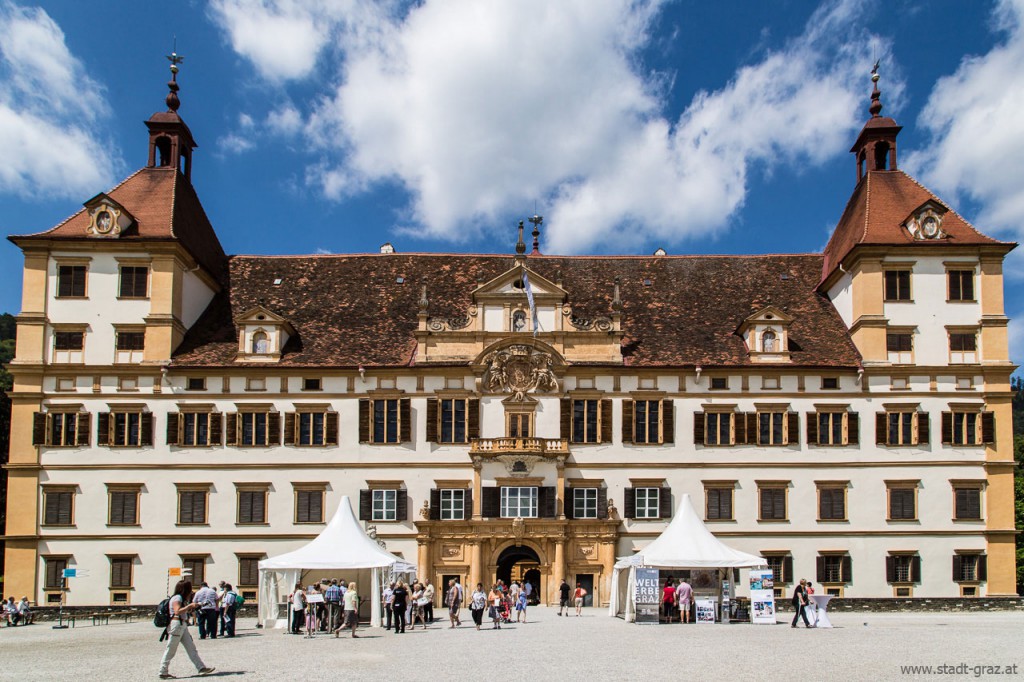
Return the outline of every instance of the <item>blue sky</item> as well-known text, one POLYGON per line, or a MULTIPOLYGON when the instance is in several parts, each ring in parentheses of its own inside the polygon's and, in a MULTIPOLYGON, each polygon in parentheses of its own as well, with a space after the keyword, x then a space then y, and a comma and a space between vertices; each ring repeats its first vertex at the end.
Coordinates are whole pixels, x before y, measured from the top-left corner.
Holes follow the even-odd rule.
MULTIPOLYGON (((400 251, 510 252, 517 221, 537 212, 545 217, 542 251, 555 253, 727 253, 809 252, 822 249, 855 184, 855 167, 849 148, 867 117, 870 64, 880 58, 884 109, 901 123, 900 164, 986 233, 1015 242, 1024 234, 1024 115, 1024 0, 989 3, 971 0, 718 2, 637 0, 398 1, 340 0, 223 0, 164 3, 131 1, 22 3, 0 0, 0 233, 19 234, 47 229, 145 163, 148 137, 142 121, 163 106, 172 40, 186 59, 179 77, 183 115, 199 144, 192 180, 228 253, 372 252, 388 240, 400 251)), ((21 254, 6 241, 0 247, 0 311, 19 311, 21 254)), ((1023 255, 1015 252, 1008 261, 1007 313, 1024 319, 1023 255)), ((1024 361, 1024 330, 1016 321, 1011 326, 1013 360, 1024 361)))

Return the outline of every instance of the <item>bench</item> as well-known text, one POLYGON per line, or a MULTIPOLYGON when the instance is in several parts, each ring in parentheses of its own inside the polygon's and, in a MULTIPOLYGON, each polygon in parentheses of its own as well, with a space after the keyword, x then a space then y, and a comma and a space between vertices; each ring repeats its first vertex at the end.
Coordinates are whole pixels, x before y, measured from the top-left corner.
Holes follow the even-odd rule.
POLYGON ((131 623, 133 618, 137 615, 135 612, 129 611, 121 611, 117 612, 112 612, 108 614, 112 617, 119 618, 123 618, 126 624, 131 623))
POLYGON ((131 623, 133 618, 136 614, 130 611, 119 611, 117 612, 98 612, 90 614, 88 617, 92 619, 92 624, 97 625, 101 624, 108 625, 110 617, 123 618, 126 624, 131 623))

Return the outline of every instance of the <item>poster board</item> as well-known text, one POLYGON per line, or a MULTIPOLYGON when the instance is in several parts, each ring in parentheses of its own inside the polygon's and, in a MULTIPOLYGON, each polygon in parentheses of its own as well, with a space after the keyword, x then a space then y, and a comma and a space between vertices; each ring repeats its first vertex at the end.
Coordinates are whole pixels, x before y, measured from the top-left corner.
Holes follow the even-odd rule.
POLYGON ((771 569, 751 569, 750 577, 751 621, 756 624, 776 624, 776 615, 773 578, 774 574, 771 569))
POLYGON ((659 624, 660 600, 659 570, 655 568, 635 568, 636 581, 635 592, 635 622, 642 624, 659 624))
POLYGON ((320 603, 324 603, 324 595, 320 593, 314 593, 310 594, 306 593, 306 602, 311 604, 320 603))
POLYGON ((715 624, 716 601, 713 599, 698 599, 695 601, 696 613, 696 623, 715 624))

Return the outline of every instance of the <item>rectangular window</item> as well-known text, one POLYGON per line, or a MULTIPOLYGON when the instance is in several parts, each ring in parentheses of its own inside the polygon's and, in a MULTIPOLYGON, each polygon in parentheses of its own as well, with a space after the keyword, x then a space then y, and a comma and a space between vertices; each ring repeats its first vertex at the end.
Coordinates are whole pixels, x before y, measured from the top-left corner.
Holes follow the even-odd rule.
POLYGON ((821 387, 824 390, 838 390, 840 387, 840 382, 838 377, 823 377, 821 387))
POLYGON ((845 445, 844 430, 844 424, 846 420, 846 412, 820 412, 817 414, 818 424, 818 445, 845 445))
POLYGON ((974 270, 950 270, 947 272, 948 280, 948 285, 949 301, 966 301, 971 302, 975 301, 974 288, 974 270))
POLYGON ((705 444, 726 446, 734 444, 733 431, 733 420, 734 414, 730 412, 707 412, 705 416, 706 427, 705 432, 705 444))
POLYGON ((893 575, 893 582, 898 583, 909 583, 913 582, 913 571, 914 555, 892 555, 893 575))
POLYGON ((243 556, 238 558, 239 568, 236 587, 254 587, 258 585, 259 570, 258 565, 261 557, 247 557, 243 556))
POLYGON ((710 390, 728 390, 728 377, 712 377, 710 380, 710 390))
POLYGON ((972 486, 954 488, 954 520, 981 520, 981 499, 982 491, 980 487, 972 486))
POLYGON ((733 513, 733 501, 734 487, 716 487, 706 488, 706 519, 710 521, 729 521, 734 520, 733 513))
POLYGON ((53 361, 57 363, 83 363, 84 340, 85 333, 82 331, 54 331, 54 352, 53 361))
POLYGON ((775 585, 786 584, 789 582, 789 577, 786 573, 786 563, 787 555, 765 555, 765 559, 773 573, 773 581, 775 585))
POLYGON ((63 574, 64 570, 68 567, 68 557, 45 557, 45 576, 44 587, 48 590, 58 590, 62 588, 64 579, 63 574))
POLYGON ((265 446, 269 444, 268 431, 268 413, 264 412, 243 412, 238 415, 241 434, 240 442, 244 446, 265 446))
POLYGON ((982 556, 977 554, 954 555, 954 580, 958 582, 975 582, 981 580, 979 566, 981 562, 982 556))
POLYGON ((132 588, 132 580, 134 557, 127 556, 125 557, 110 557, 110 588, 119 589, 128 589, 132 588))
POLYGON ((786 488, 781 486, 773 487, 759 487, 760 515, 759 520, 766 521, 781 521, 787 519, 786 500, 786 488))
POLYGON ((318 391, 322 390, 322 380, 319 378, 303 378, 302 382, 302 391, 318 391))
POLYGON ((635 400, 634 405, 634 419, 633 442, 639 444, 657 444, 661 442, 661 400, 635 400))
POLYGON ((255 489, 243 489, 237 491, 238 500, 237 517, 239 524, 266 524, 266 507, 267 491, 265 488, 255 489))
POLYGON ((573 518, 578 519, 594 519, 598 518, 598 511, 597 507, 598 495, 598 488, 573 488, 573 518))
POLYGON ((50 440, 49 445, 56 447, 70 447, 78 444, 78 425, 79 413, 74 412, 66 413, 55 412, 49 414, 50 422, 50 440))
POLYGON ((320 412, 301 412, 296 415, 297 421, 298 433, 297 444, 301 446, 320 446, 326 443, 325 433, 326 413, 320 412))
POLYGON ((660 518, 660 498, 661 492, 660 488, 654 487, 635 488, 636 519, 656 519, 660 518))
POLYGON ((136 488, 131 490, 110 490, 109 495, 109 525, 124 525, 131 526, 138 525, 138 504, 139 492, 136 488))
POLYGON ((145 332, 141 331, 118 331, 116 334, 115 362, 120 363, 128 363, 141 362, 143 358, 144 345, 145 341, 145 332))
POLYGON ((121 266, 120 271, 120 283, 119 296, 122 298, 146 298, 148 294, 148 275, 149 271, 148 267, 142 266, 121 266))
POLYGON ((818 491, 819 495, 819 520, 826 521, 846 521, 846 488, 841 486, 820 487, 818 491))
POLYGON ((199 377, 189 377, 186 381, 186 390, 191 391, 206 391, 206 382, 205 378, 199 377))
POLYGON ((182 446, 202 447, 210 445, 210 419, 211 415, 208 413, 197 413, 187 412, 180 415, 182 432, 181 442, 182 446))
POLYGON ((440 399, 440 443, 467 443, 467 430, 468 399, 461 398, 459 399, 440 399))
POLYGON ((397 520, 397 490, 372 490, 372 515, 371 520, 376 521, 393 521, 397 520))
POLYGON ((507 413, 508 427, 508 433, 510 438, 528 438, 531 434, 531 425, 533 413, 507 413))
POLYGON ((466 491, 463 489, 442 489, 440 492, 440 516, 441 520, 465 520, 466 516, 465 501, 466 491))
POLYGON ((952 425, 951 442, 954 445, 976 445, 981 444, 982 429, 978 426, 981 418, 981 413, 975 412, 952 412, 950 417, 952 425))
POLYGON ((502 487, 500 498, 500 518, 538 518, 538 487, 502 487))
POLYGON ((785 422, 786 412, 758 412, 758 443, 761 445, 781 445, 785 444, 785 422))
POLYGON ((71 490, 43 490, 44 505, 43 525, 70 526, 74 524, 73 507, 75 491, 71 490))
POLYGON ((886 444, 891 446, 906 445, 914 445, 918 444, 916 424, 917 419, 916 412, 908 411, 904 412, 886 412, 887 428, 886 444))
POLYGON ((818 580, 823 583, 844 583, 843 576, 844 570, 844 563, 847 559, 847 555, 826 555, 822 557, 823 561, 823 574, 818 580))
POLYGON ((57 298, 84 298, 86 295, 86 288, 87 266, 83 265, 62 265, 58 267, 58 287, 57 298))
POLYGON ((309 523, 318 524, 324 522, 323 505, 325 490, 321 488, 307 488, 309 489, 298 488, 295 492, 296 504, 295 523, 309 523))
POLYGON ((916 507, 916 492, 915 488, 907 487, 895 487, 889 489, 888 493, 889 499, 889 520, 917 520, 916 507))
POLYGON ((184 578, 190 581, 194 585, 201 585, 205 580, 205 570, 206 556, 198 556, 194 557, 182 557, 182 566, 184 578))
POLYGON ((575 399, 573 405, 572 443, 598 443, 600 430, 599 425, 599 400, 593 399, 575 399))
POLYGON ((958 332, 949 334, 950 360, 951 363, 973 363, 977 362, 977 335, 973 332, 958 332))
POLYGON ((141 431, 142 412, 114 412, 110 414, 111 436, 110 442, 113 446, 128 447, 138 447, 141 443, 140 435, 141 431))
POLYGON ((909 332, 887 332, 886 338, 888 362, 892 364, 909 364, 913 362, 913 334, 909 332))
POLYGON ((207 506, 208 490, 190 490, 184 489, 178 491, 178 525, 205 525, 207 521, 207 506))
POLYGON ((885 301, 911 301, 911 271, 904 269, 891 269, 884 272, 885 288, 885 301))
POLYGON ((400 419, 399 399, 377 399, 372 401, 373 409, 373 443, 399 443, 400 433, 399 423, 400 419))

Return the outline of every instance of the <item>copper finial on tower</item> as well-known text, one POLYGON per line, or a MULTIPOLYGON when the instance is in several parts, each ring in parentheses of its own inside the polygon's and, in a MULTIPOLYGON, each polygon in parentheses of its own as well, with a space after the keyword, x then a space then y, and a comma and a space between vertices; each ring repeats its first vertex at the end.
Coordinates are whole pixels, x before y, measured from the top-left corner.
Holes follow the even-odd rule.
POLYGON ((533 241, 533 245, 531 255, 541 255, 539 248, 539 236, 540 234, 539 227, 543 222, 543 218, 536 214, 528 219, 534 226, 532 233, 533 241))
POLYGON ((525 243, 523 237, 524 225, 524 221, 520 220, 518 224, 518 239, 515 247, 515 251, 517 255, 521 255, 525 254, 526 248, 525 243))
POLYGON ((878 87, 878 82, 880 77, 878 73, 879 61, 876 61, 871 71, 871 79, 873 83, 873 90, 871 96, 871 103, 869 109, 869 111, 873 117, 879 117, 883 107, 882 103, 880 101, 880 91, 878 87))
POLYGON ((180 105, 180 101, 177 94, 179 87, 176 81, 176 76, 179 70, 178 64, 184 62, 184 57, 172 50, 171 54, 165 57, 171 62, 170 69, 172 77, 168 84, 169 92, 166 98, 166 103, 170 112, 177 112, 180 105))

